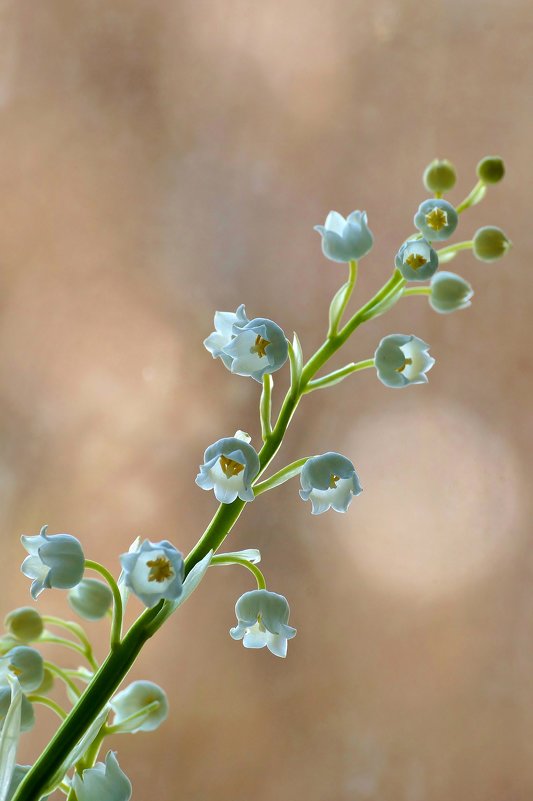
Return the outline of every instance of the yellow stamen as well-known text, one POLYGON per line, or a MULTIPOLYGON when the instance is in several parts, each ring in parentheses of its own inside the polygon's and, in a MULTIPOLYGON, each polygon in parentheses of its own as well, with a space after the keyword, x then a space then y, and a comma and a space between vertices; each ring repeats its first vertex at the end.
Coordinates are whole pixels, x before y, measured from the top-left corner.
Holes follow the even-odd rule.
POLYGON ((442 209, 438 207, 434 207, 429 213, 425 215, 426 224, 435 231, 439 231, 447 225, 448 223, 447 213, 442 209))
POLYGON ((258 334, 256 338, 255 343, 250 352, 257 354, 259 358, 266 356, 266 347, 272 343, 262 337, 258 334))
POLYGON ((159 557, 155 559, 147 562, 147 567, 151 568, 148 579, 149 582, 153 581, 160 582, 172 578, 174 574, 171 564, 168 558, 164 557, 159 557))
POLYGON ((236 461, 224 456, 221 456, 219 461, 222 470, 227 478, 230 478, 237 475, 244 470, 244 465, 236 461))
POLYGON ((8 668, 12 674, 13 673, 16 677, 22 674, 22 669, 21 669, 16 666, 12 664, 8 664, 8 668))
POLYGON ((406 366, 412 364, 412 359, 410 358, 406 358, 402 366, 396 369, 397 372, 403 372, 406 366))
POLYGON ((335 475, 331 474, 330 479, 329 489, 333 489, 337 488, 337 483, 340 479, 340 477, 335 475))
POLYGON ((405 260, 406 264, 408 264, 412 269, 417 270, 421 267, 425 265, 428 261, 421 254, 417 253, 411 253, 405 260))

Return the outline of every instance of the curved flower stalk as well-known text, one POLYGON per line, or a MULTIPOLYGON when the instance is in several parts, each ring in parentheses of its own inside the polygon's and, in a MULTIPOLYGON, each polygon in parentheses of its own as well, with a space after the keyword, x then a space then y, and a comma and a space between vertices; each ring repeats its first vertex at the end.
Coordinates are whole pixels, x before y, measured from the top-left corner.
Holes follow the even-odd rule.
POLYGON ((437 270, 439 266, 465 250, 484 260, 505 246, 501 233, 479 233, 435 251, 432 243, 450 238, 465 211, 482 200, 488 186, 504 173, 495 161, 478 166, 478 182, 464 200, 455 206, 439 196, 454 189, 455 169, 447 160, 432 163, 424 173, 425 187, 436 196, 423 201, 414 219, 420 234, 410 235, 396 255, 394 269, 381 288, 354 312, 349 310, 357 279, 357 261, 369 252, 374 242, 364 212, 354 212, 346 218, 336 212, 329 213, 325 226, 318 226, 325 258, 347 265, 345 282, 331 301, 324 341, 306 362, 296 334, 290 345, 279 325, 265 318, 249 319, 242 304, 233 312, 216 312, 214 332, 204 341, 205 348, 234 374, 252 377, 262 384, 259 418, 263 446, 256 452, 248 435, 238 431, 234 437, 221 438, 207 448, 196 482, 202 489, 212 490, 221 505, 186 558, 168 541, 136 540, 120 560, 122 572, 117 582, 105 566, 84 557, 79 541, 69 535, 48 536, 45 527, 38 536, 22 538, 29 553, 22 570, 32 581, 31 593, 35 600, 47 587, 70 589, 71 607, 88 621, 110 615, 110 650, 101 665, 95 660, 88 634, 77 623, 15 610, 6 622, 8 632, 0 641, 4 683, 0 682, 0 718, 5 718, 1 736, 10 731, 16 741, 21 731, 33 723, 34 705, 45 706, 62 719, 57 731, 31 769, 15 765, 15 752, 2 738, 0 764, 7 765, 0 801, 35 800, 59 788, 76 801, 129 801, 132 786, 111 751, 103 762, 97 759, 108 735, 154 730, 166 719, 168 704, 164 690, 148 680, 135 681, 124 689, 121 684, 147 642, 194 592, 211 566, 244 566, 258 586, 240 597, 236 605, 237 624, 229 633, 248 649, 265 649, 282 658, 296 631, 289 623, 289 606, 284 596, 267 590, 267 580, 258 566, 260 555, 255 548, 218 553, 248 502, 300 475, 301 498, 311 501, 311 513, 318 515, 330 509, 343 513, 362 489, 350 458, 334 452, 298 459, 261 478, 282 446, 290 421, 304 397, 318 389, 325 390, 374 366, 381 383, 396 388, 427 382, 427 373, 434 363, 427 343, 412 334, 384 335, 373 357, 351 361, 333 369, 328 363, 362 324, 379 317, 407 296, 425 295, 434 309, 444 314, 470 305, 472 287, 457 275, 437 270), (42 643, 64 645, 86 659, 89 666, 71 669, 45 661, 42 674, 32 650, 42 643), (284 366, 290 360, 288 389, 278 408, 274 398, 273 373, 284 366), (128 630, 123 632, 123 609, 132 593, 146 606, 128 630), (72 710, 66 711, 50 695, 49 676, 65 684, 72 710), (64 637, 51 635, 42 622, 62 626, 64 637), (95 570, 107 584, 84 577, 84 570, 95 570), (26 698, 19 684, 35 687, 26 698), (10 682, 19 688, 15 707, 10 682))

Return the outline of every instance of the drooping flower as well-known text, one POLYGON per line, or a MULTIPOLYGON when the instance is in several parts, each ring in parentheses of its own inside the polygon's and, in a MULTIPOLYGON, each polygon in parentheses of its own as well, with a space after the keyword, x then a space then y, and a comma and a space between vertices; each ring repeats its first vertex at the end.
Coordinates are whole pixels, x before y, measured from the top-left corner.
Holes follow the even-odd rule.
POLYGON ((404 243, 400 248, 395 259, 395 264, 402 274, 405 279, 409 281, 423 281, 428 279, 435 273, 438 268, 439 262, 437 253, 426 239, 412 239, 404 243))
POLYGON ((15 676, 19 681, 21 688, 24 692, 33 692, 41 685, 44 677, 44 663, 41 654, 35 649, 28 646, 17 646, 9 650, 7 654, 0 658, 0 681, 3 682, 6 678, 8 674, 15 676))
POLYGON ((112 591, 108 585, 101 581, 91 578, 84 578, 79 584, 68 593, 68 600, 73 609, 82 617, 89 620, 98 620, 105 616, 112 603, 113 599, 112 591))
POLYGON ((458 223, 458 215, 454 207, 448 201, 441 199, 428 199, 422 202, 414 218, 414 224, 427 240, 431 241, 438 240, 440 241, 448 239, 453 233, 458 223))
POLYGON ((285 363, 288 357, 288 344, 283 330, 274 322, 265 318, 255 318, 249 321, 246 315, 244 305, 240 305, 235 313, 219 312, 215 314, 215 330, 204 342, 206 349, 212 353, 213 358, 220 358, 228 369, 234 374, 251 377, 260 382, 265 374, 270 374, 280 369, 285 363))
POLYGON ((75 773, 73 779, 73 785, 78 801, 126 801, 130 800, 132 792, 132 784, 120 767, 113 751, 109 751, 106 756, 105 763, 98 762, 94 767, 83 770, 82 774, 75 773))
POLYGON ((367 225, 367 213, 356 210, 345 218, 339 213, 335 211, 330 211, 323 226, 319 225, 313 228, 320 233, 322 240, 322 251, 327 258, 336 262, 344 263, 361 258, 369 252, 373 245, 373 236, 367 225))
POLYGON ((32 607, 20 607, 9 612, 6 617, 4 623, 7 630, 16 638, 24 642, 28 642, 39 639, 44 630, 44 626, 42 618, 38 611, 32 607))
POLYGON ((110 705, 114 712, 113 726, 120 726, 121 731, 134 733, 140 731, 151 731, 157 729, 168 716, 168 701, 167 696, 163 689, 153 682, 142 680, 134 682, 119 693, 110 701, 110 705))
POLYGON ((73 536, 66 534, 47 535, 47 526, 43 526, 39 534, 34 536, 21 536, 21 542, 30 555, 24 561, 21 567, 23 574, 32 579, 31 594, 34 599, 46 588, 70 589, 78 584, 83 575, 85 563, 84 555, 80 542, 73 536))
POLYGON ((196 478, 196 483, 203 489, 208 490, 213 489, 217 500, 222 503, 231 503, 238 497, 244 501, 254 501, 252 482, 257 477, 260 467, 258 454, 248 441, 235 436, 221 439, 208 447, 204 455, 204 462, 200 467, 200 472, 196 478))
POLYGON ((120 558, 125 585, 149 608, 154 607, 161 599, 174 600, 179 598, 182 592, 184 569, 182 554, 167 540, 154 543, 146 539, 137 551, 122 554, 120 558))
POLYGON ((466 308, 471 305, 471 299, 474 293, 470 284, 465 280, 452 272, 440 271, 431 279, 431 293, 429 297, 429 302, 432 308, 436 311, 443 314, 450 313, 457 310, 466 308))
POLYGON ((236 640, 243 640, 244 647, 257 649, 265 646, 276 656, 285 657, 287 652, 287 641, 296 635, 296 630, 288 625, 290 610, 286 597, 263 589, 248 592, 242 595, 237 602, 235 609, 238 625, 230 630, 231 637, 236 640))
POLYGON ((473 243, 473 252, 476 258, 482 261, 489 262, 493 262, 506 255, 512 245, 511 241, 508 239, 503 230, 495 226, 486 226, 477 230, 474 236, 473 243))
POLYGON ((435 359, 428 354, 429 345, 422 340, 413 335, 405 335, 397 334, 387 336, 381 340, 374 357, 379 380, 387 386, 394 388, 401 388, 411 384, 428 383, 426 372, 435 364, 435 359))
POLYGON ((215 331, 208 336, 203 343, 207 350, 212 354, 213 358, 220 358, 228 369, 231 369, 233 358, 225 353, 224 348, 229 345, 234 336, 234 328, 241 328, 249 322, 248 318, 246 314, 244 304, 240 304, 235 313, 216 311, 214 318, 215 331))
POLYGON ((303 500, 311 500, 312 506, 312 514, 318 515, 332 508, 338 512, 346 512, 353 498, 362 492, 362 488, 352 462, 344 456, 335 452, 328 452, 308 459, 304 465, 300 474, 301 486, 300 495, 303 500))

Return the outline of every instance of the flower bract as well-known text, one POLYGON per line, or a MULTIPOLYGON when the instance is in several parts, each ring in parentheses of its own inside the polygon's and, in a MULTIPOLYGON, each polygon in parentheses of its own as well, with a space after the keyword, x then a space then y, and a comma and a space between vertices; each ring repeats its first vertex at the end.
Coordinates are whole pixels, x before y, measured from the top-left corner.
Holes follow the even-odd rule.
POLYGON ((429 297, 429 302, 432 308, 436 311, 443 314, 466 308, 471 305, 471 299, 474 293, 470 284, 465 280, 459 276, 451 272, 445 271, 440 271, 431 279, 431 293, 429 297))
POLYGON ((155 730, 168 717, 168 699, 163 689, 153 682, 142 680, 134 682, 119 693, 110 701, 110 705, 114 712, 113 726, 120 726, 121 731, 133 732, 155 730), (145 709, 147 714, 142 715, 145 709))
POLYGON ((21 569, 22 573, 32 579, 31 594, 34 599, 46 588, 70 589, 78 584, 83 575, 85 563, 84 555, 80 542, 73 536, 66 534, 47 535, 47 526, 43 526, 39 534, 34 536, 21 536, 21 542, 30 555, 24 560, 21 569))
POLYGON ((413 239, 407 241, 402 245, 395 258, 395 264, 402 274, 405 279, 409 281, 424 281, 431 277, 436 271, 439 263, 437 252, 433 249, 428 241, 424 239, 413 239))
POLYGON ((337 262, 344 263, 354 260, 358 260, 369 252, 373 245, 373 236, 367 225, 367 213, 356 210, 345 218, 339 213, 335 211, 330 211, 324 225, 315 226, 314 230, 318 231, 322 238, 322 250, 327 259, 337 262))
POLYGON ((147 607, 154 607, 161 599, 174 600, 179 598, 182 592, 184 569, 182 554, 167 540, 153 543, 146 539, 137 551, 121 554, 120 560, 123 571, 124 583, 147 607))
POLYGON ((448 201, 441 199, 429 199, 421 203, 414 219, 414 224, 427 240, 431 241, 438 240, 446 240, 453 234, 458 223, 458 215, 454 207, 448 201))
POLYGON ((426 372, 435 364, 435 359, 428 354, 429 345, 422 340, 413 335, 396 334, 387 336, 381 340, 374 357, 379 380, 387 386, 394 388, 400 388, 413 384, 428 383, 426 372))
POLYGON ((312 506, 312 514, 316 515, 325 512, 331 508, 338 512, 346 512, 353 498, 362 492, 362 488, 352 462, 346 457, 334 452, 329 452, 308 459, 304 465, 300 474, 301 487, 300 494, 303 500, 311 500, 312 506))
POLYGON ((222 438, 208 447, 204 455, 204 462, 200 467, 200 472, 196 478, 196 483, 203 489, 209 490, 213 489, 217 500, 222 503, 231 503, 238 497, 244 501, 254 501, 254 494, 251 484, 258 474, 260 469, 259 458, 254 448, 247 442, 236 437, 222 438))
POLYGON ((285 596, 262 589, 248 592, 242 595, 236 603, 235 611, 239 625, 229 630, 231 637, 236 640, 242 639, 244 647, 257 649, 265 646, 276 656, 285 657, 287 652, 287 641, 295 636, 297 630, 288 625, 290 610, 285 596))
MULTIPOLYGON (((34 726, 35 718, 33 706, 24 693, 21 694, 21 707, 20 730, 22 732, 30 730, 34 726)), ((3 726, 11 704, 12 698, 12 691, 8 684, 0 684, 0 727, 3 726)))
POLYGON ((105 763, 98 762, 94 767, 83 770, 81 776, 77 771, 74 775, 73 785, 78 801, 126 801, 130 800, 132 792, 131 782, 120 768, 114 752, 109 751, 106 756, 105 763))

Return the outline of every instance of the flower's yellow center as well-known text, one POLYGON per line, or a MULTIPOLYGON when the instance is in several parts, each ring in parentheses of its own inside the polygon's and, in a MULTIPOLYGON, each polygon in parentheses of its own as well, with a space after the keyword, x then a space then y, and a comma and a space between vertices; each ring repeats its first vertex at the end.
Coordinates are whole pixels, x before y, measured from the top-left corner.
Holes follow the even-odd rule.
POLYGON ((425 215, 426 224, 435 231, 439 231, 443 228, 448 224, 448 220, 447 213, 442 209, 438 207, 434 207, 429 213, 425 215))
POLYGON ((22 670, 16 666, 12 664, 8 664, 8 668, 12 674, 13 673, 16 677, 22 674, 22 670))
POLYGON ((330 478, 329 489, 333 489, 337 488, 337 483, 340 479, 340 477, 333 474, 331 474, 330 478))
POLYGON ((164 557, 159 557, 154 560, 149 561, 145 564, 151 569, 148 578, 149 582, 155 581, 159 583, 165 580, 172 578, 174 574, 171 564, 168 558, 164 557))
POLYGON ((410 358, 406 358, 402 366, 397 368, 396 369, 397 372, 403 372, 406 366, 412 364, 412 359, 410 358))
POLYGON ((427 259, 424 258, 421 254, 417 253, 411 253, 405 260, 406 264, 416 271, 427 263, 427 259))
POLYGON ((257 354, 259 358, 266 356, 266 347, 272 343, 262 337, 258 334, 256 338, 255 343, 250 352, 257 354))
POLYGON ((244 465, 225 456, 221 456, 219 461, 222 470, 227 478, 230 478, 239 474, 244 469, 244 465))

